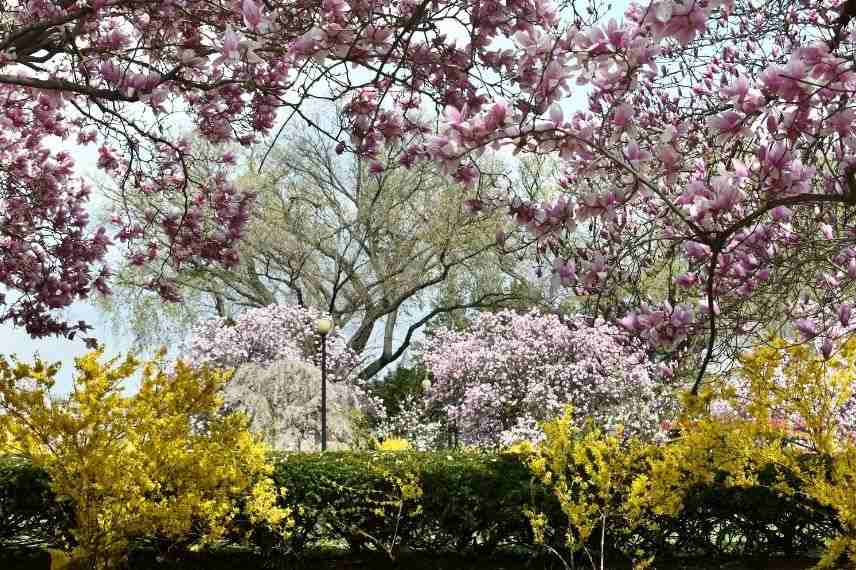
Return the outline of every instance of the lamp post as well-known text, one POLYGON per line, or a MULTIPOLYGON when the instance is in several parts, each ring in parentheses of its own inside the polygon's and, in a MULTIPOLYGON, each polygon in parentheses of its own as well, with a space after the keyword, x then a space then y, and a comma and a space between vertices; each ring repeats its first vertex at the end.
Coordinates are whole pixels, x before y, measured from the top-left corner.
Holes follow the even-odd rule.
POLYGON ((326 452, 327 444, 326 413, 326 337, 333 328, 333 323, 330 319, 322 318, 315 321, 315 330, 321 337, 321 450, 326 452))

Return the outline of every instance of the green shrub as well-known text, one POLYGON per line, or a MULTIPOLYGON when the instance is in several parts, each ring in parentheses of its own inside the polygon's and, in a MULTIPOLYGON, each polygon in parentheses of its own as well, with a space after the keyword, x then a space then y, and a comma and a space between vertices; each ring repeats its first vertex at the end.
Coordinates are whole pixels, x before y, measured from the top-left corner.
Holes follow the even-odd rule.
POLYGON ((23 460, 8 456, 0 458, 0 547, 5 548, 47 544, 53 546, 70 544, 71 538, 69 530, 73 520, 72 511, 69 504, 57 501, 51 489, 48 476, 44 471, 23 460))
POLYGON ((687 496, 679 516, 659 519, 659 527, 656 533, 644 533, 638 537, 648 551, 656 552, 660 558, 681 556, 774 558, 778 556, 789 557, 813 553, 823 548, 826 539, 837 534, 840 530, 834 511, 801 494, 788 495, 772 489, 775 480, 774 469, 768 466, 759 473, 758 486, 742 488, 726 485, 722 478, 714 483, 695 488, 687 496))
MULTIPOLYGON (((562 548, 567 523, 555 498, 545 487, 534 481, 526 464, 516 455, 456 451, 440 453, 415 452, 340 452, 284 454, 276 459, 275 482, 288 491, 281 504, 292 508, 295 524, 288 539, 245 521, 239 531, 250 534, 251 545, 274 561, 329 545, 330 541, 343 541, 354 550, 379 550, 394 558, 401 548, 431 552, 453 552, 486 556, 509 547, 535 548, 531 526, 523 511, 528 508, 547 514, 546 542, 555 548, 562 548)), ((833 514, 796 493, 788 497, 764 487, 737 489, 715 483, 695 490, 686 498, 683 511, 676 517, 662 518, 656 531, 642 530, 632 536, 615 537, 614 543, 627 552, 641 545, 659 559, 686 556, 724 557, 750 555, 755 557, 798 556, 810 553, 836 532, 833 514)), ((56 544, 68 538, 70 507, 56 503, 44 472, 18 460, 0 459, 0 549, 11 545, 56 544)))
MULTIPOLYGON (((293 553, 333 540, 345 540, 354 550, 370 546, 366 533, 389 545, 394 540, 412 550, 488 554, 507 546, 535 547, 530 524, 523 511, 529 507, 548 516, 544 540, 554 548, 562 548, 567 523, 554 496, 535 480, 519 456, 456 451, 439 453, 428 452, 291 454, 280 457, 275 475, 276 482, 289 490, 284 502, 295 511, 296 525, 289 542, 277 546, 293 553), (396 518, 395 488, 385 473, 415 475, 422 493, 417 501, 405 502, 401 519, 396 518)), ((764 487, 737 489, 714 483, 691 492, 679 516, 660 519, 658 532, 641 531, 631 536, 614 537, 610 542, 623 549, 615 554, 630 553, 641 545, 661 559, 690 556, 725 558, 736 556, 772 557, 813 553, 834 530, 835 524, 832 512, 798 495, 786 496, 764 487)))
POLYGON ((380 399, 388 416, 394 416, 400 413, 402 404, 409 396, 423 398, 424 390, 421 383, 426 379, 430 379, 427 370, 418 367, 410 368, 399 366, 390 374, 381 380, 377 379, 370 383, 368 387, 372 396, 380 399))
POLYGON ((419 533, 414 533, 412 546, 433 550, 467 551, 472 550, 489 553, 502 546, 516 545, 533 546, 532 530, 524 511, 527 507, 536 505, 541 509, 551 513, 554 519, 561 516, 559 505, 543 486, 534 481, 528 467, 515 455, 475 454, 471 453, 437 454, 411 454, 411 458, 417 462, 423 491, 423 511, 420 517, 419 533))
POLYGON ((292 454, 285 456, 278 462, 274 477, 280 488, 290 483, 298 486, 285 499, 286 504, 297 507, 295 511, 295 524, 290 539, 292 550, 300 550, 324 540, 344 540, 354 549, 360 549, 371 536, 380 544, 390 544, 397 540, 397 531, 402 526, 398 506, 404 515, 416 507, 412 504, 396 504, 396 498, 400 498, 393 481, 388 478, 386 471, 379 469, 383 465, 376 460, 380 455, 373 453, 345 453, 336 452, 325 454, 292 454))
POLYGON ((287 542, 271 545, 264 533, 254 533, 260 548, 298 552, 330 540, 343 540, 354 550, 369 548, 390 550, 393 555, 401 545, 416 550, 490 553, 503 545, 533 545, 531 529, 523 510, 535 500, 545 509, 558 514, 558 505, 542 487, 534 484, 527 467, 514 456, 469 452, 437 453, 415 452, 328 452, 324 454, 286 454, 279 459, 274 476, 278 484, 289 489, 283 503, 293 508, 295 525, 287 542), (418 492, 402 499, 401 484, 415 484, 418 492))

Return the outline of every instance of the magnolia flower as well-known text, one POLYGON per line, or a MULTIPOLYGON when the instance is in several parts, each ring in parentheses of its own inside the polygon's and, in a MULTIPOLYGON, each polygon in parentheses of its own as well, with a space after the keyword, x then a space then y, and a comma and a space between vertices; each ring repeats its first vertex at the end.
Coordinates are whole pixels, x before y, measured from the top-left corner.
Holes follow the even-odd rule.
POLYGON ((805 339, 809 339, 813 338, 818 335, 817 325, 813 320, 809 319, 798 319, 793 321, 794 327, 802 334, 805 339))
POLYGON ((226 28, 223 37, 221 51, 220 49, 221 56, 218 60, 218 62, 237 62, 240 57, 240 37, 232 28, 230 23, 226 28))
POLYGON ((836 313, 840 323, 844 327, 848 327, 850 322, 851 312, 851 304, 840 304, 837 309, 836 313))
POLYGON ((251 30, 258 31, 263 21, 261 10, 258 4, 252 0, 243 0, 241 8, 242 15, 246 24, 251 30))

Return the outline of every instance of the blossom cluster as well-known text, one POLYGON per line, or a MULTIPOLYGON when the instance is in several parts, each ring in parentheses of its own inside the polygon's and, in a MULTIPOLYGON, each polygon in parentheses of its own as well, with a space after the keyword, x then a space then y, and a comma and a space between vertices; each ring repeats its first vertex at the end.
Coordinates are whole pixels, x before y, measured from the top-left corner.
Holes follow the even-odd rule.
MULTIPOLYGON (((83 323, 70 323, 55 315, 55 311, 67 307, 76 300, 87 297, 94 290, 108 292, 109 273, 103 261, 111 240, 104 228, 93 231, 89 229, 89 214, 86 207, 92 188, 74 175, 73 162, 69 154, 62 152, 53 153, 41 143, 41 133, 33 124, 38 119, 24 108, 6 118, 7 128, 0 129, 0 282, 16 293, 8 298, 0 292, 0 322, 8 321, 23 328, 34 338, 58 334, 73 337, 76 332, 85 332, 88 327, 83 323)), ((51 117, 58 102, 56 97, 41 96, 42 113, 51 117)))
POLYGON ((538 439, 538 423, 560 415, 566 406, 572 405, 577 419, 591 418, 604 429, 612 430, 621 424, 627 433, 651 436, 658 431, 660 421, 674 409, 670 391, 658 377, 654 366, 639 343, 632 340, 617 326, 579 316, 563 319, 556 315, 533 312, 521 314, 507 311, 480 314, 466 331, 440 329, 425 342, 419 358, 435 379, 426 397, 443 407, 450 423, 464 442, 483 445, 509 443, 516 439, 538 439))
MULTIPOLYGON (((290 305, 270 305, 245 311, 233 321, 219 318, 202 323, 195 328, 187 344, 187 359, 196 365, 209 364, 220 367, 236 369, 235 379, 224 393, 226 409, 243 410, 251 419, 253 428, 265 434, 272 444, 280 448, 295 448, 319 429, 321 348, 322 337, 315 330, 316 321, 329 316, 317 309, 290 305)), ((356 374, 359 358, 338 330, 334 329, 326 335, 326 369, 328 373, 328 406, 331 433, 340 441, 350 438, 350 413, 355 409, 379 418, 383 416, 383 405, 370 395, 364 383, 356 374)))
MULTIPOLYGON (((204 322, 194 329, 188 342, 188 357, 190 361, 199 364, 208 363, 225 367, 238 367, 245 364, 269 365, 281 361, 300 361, 321 368, 321 346, 322 338, 315 330, 315 322, 327 316, 317 309, 292 305, 270 305, 265 307, 246 310, 233 320, 218 318, 204 322)), ((344 380, 351 377, 358 364, 358 356, 348 347, 345 338, 335 329, 326 335, 327 369, 332 380, 344 380)))
MULTIPOLYGON (((852 209, 856 202, 856 71, 853 60, 855 0, 796 2, 646 0, 630 3, 621 17, 606 19, 598 1, 566 8, 549 0, 463 0, 380 2, 357 0, 258 1, 152 0, 10 1, 0 17, 0 176, 4 179, 0 225, 0 283, 22 295, 0 318, 25 325, 32 334, 71 334, 75 326, 59 321, 54 310, 97 289, 106 290, 106 272, 100 269, 108 239, 126 241, 131 259, 144 263, 236 264, 236 247, 253 200, 225 180, 193 180, 193 152, 176 132, 173 110, 184 110, 208 142, 249 144, 273 130, 279 109, 304 118, 307 100, 341 101, 344 131, 324 133, 338 140, 337 150, 376 159, 385 149, 398 148, 404 166, 425 159, 465 186, 478 187, 480 172, 471 159, 487 149, 514 148, 517 153, 557 155, 561 162, 563 198, 546 202, 513 202, 492 196, 554 256, 557 281, 583 295, 621 295, 621 288, 669 267, 674 287, 668 300, 637 297, 623 324, 662 350, 707 332, 710 355, 727 351, 729 336, 755 333, 758 321, 773 319, 834 341, 837 307, 851 295, 856 263, 852 209), (69 158, 46 152, 48 139, 98 148, 98 166, 130 192, 150 197, 153 207, 145 219, 117 216, 116 236, 83 229, 87 193, 80 188, 69 158), (151 247, 152 229, 167 230, 171 247, 151 247), (586 90, 584 108, 571 113, 563 103, 586 90), (822 308, 808 312, 792 301, 803 294, 822 308), (157 207, 175 197, 183 198, 180 212, 157 207), (585 226, 589 240, 560 241, 585 226)), ((155 279, 149 286, 176 300, 174 284, 155 279)))
MULTIPOLYGON (((267 443, 276 450, 298 450, 317 449, 320 442, 321 381, 319 369, 301 360, 282 360, 264 365, 248 364, 241 366, 225 387, 223 395, 224 404, 228 410, 243 410, 248 416, 250 429, 264 436, 267 443)), ((330 382, 326 387, 326 426, 329 442, 347 444, 353 439, 352 413, 366 405, 366 397, 360 387, 351 382, 330 382)))

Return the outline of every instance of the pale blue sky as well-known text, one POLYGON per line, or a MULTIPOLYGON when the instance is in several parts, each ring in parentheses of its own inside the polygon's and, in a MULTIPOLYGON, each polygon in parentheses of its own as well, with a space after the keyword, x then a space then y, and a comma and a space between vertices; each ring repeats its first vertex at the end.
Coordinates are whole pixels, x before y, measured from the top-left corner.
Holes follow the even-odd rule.
MULTIPOLYGON (((32 339, 20 328, 4 323, 0 328, 0 337, 2 344, 0 351, 3 355, 15 355, 22 360, 31 360, 35 355, 48 362, 59 361, 63 363, 58 379, 56 390, 61 393, 70 390, 74 357, 84 354, 87 350, 81 339, 70 340, 53 337, 41 339, 32 339)), ((86 336, 93 336, 107 345, 108 353, 112 355, 127 349, 130 345, 129 339, 118 337, 113 333, 110 323, 102 322, 97 310, 87 303, 78 302, 65 313, 74 321, 83 320, 92 325, 94 329, 86 336)))

